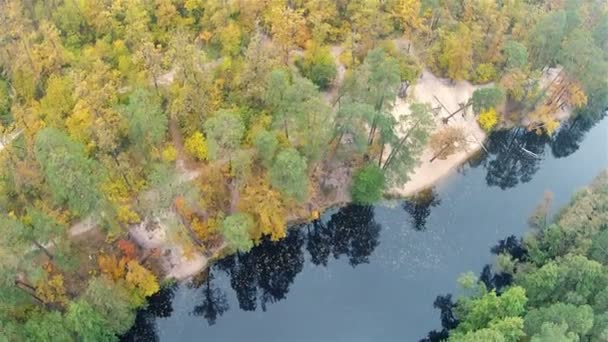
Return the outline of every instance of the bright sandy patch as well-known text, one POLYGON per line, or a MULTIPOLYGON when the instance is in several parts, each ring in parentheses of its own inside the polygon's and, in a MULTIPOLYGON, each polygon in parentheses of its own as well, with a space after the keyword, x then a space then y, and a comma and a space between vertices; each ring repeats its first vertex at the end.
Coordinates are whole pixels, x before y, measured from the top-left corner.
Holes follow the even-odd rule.
MULTIPOLYGON (((459 152, 451 155, 443 160, 437 159, 432 162, 429 161, 435 154, 427 145, 419 159, 419 164, 412 173, 408 182, 391 188, 386 194, 392 196, 405 197, 432 186, 441 179, 449 175, 472 155, 481 149, 486 136, 485 132, 479 127, 473 114, 469 108, 464 118, 460 112, 450 119, 448 125, 459 127, 463 130, 467 138, 467 145, 462 147, 459 152)), ((393 113, 396 117, 409 113, 409 103, 415 102, 429 103, 434 108, 441 107, 435 116, 436 130, 440 130, 446 126, 441 120, 450 114, 443 107, 444 106, 451 112, 458 110, 461 103, 467 103, 475 90, 482 86, 475 86, 466 81, 452 82, 446 79, 438 78, 427 70, 424 70, 421 77, 417 82, 408 92, 407 102, 398 99, 393 113), (444 105, 442 106, 437 99, 444 105)))

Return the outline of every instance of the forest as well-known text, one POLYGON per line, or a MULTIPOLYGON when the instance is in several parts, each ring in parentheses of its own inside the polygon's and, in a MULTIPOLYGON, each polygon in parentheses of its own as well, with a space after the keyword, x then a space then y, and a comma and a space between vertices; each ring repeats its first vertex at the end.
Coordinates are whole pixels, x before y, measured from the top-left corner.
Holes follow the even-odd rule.
POLYGON ((608 337, 608 173, 604 172, 588 187, 575 194, 570 203, 551 218, 549 212, 551 205, 552 195, 548 192, 529 219, 530 232, 522 238, 512 236, 502 241, 491 250, 497 256, 493 264, 485 268, 479 277, 470 272, 462 275, 458 280, 463 293, 454 304, 450 295, 438 297, 434 305, 441 310, 441 319, 444 330, 431 332, 427 340, 433 341, 445 338, 449 341, 531 341, 538 342, 561 341, 605 341, 608 337))
MULTIPOLYGON (((114 341, 134 324, 136 310, 146 305, 148 298, 172 282, 162 266, 160 249, 144 246, 134 238, 133 227, 158 224, 166 242, 188 258, 196 254, 207 259, 248 251, 267 238, 274 241, 287 237, 289 224, 315 219, 327 208, 352 202, 364 205, 379 202, 390 188, 406 183, 422 159, 424 148, 432 148, 434 161, 456 153, 465 140, 464 133, 449 124, 455 115, 470 113, 483 131, 493 135, 514 126, 547 138, 559 134, 562 121, 596 119, 608 105, 608 6, 604 0, 143 0, 0 0, 0 341, 114 341), (417 101, 410 93, 425 72, 457 82, 480 85, 468 101, 440 116, 441 107, 417 101), (397 112, 400 103, 407 103, 407 111, 397 112)), ((552 224, 535 222, 536 235, 526 242, 525 256, 500 255, 500 272, 515 276, 515 286, 493 289, 468 278, 472 296, 457 303, 457 326, 451 336, 456 341, 517 341, 525 334, 534 341, 575 340, 576 336, 607 338, 605 310, 606 257, 603 248, 606 215, 588 213, 596 226, 586 229, 566 211, 552 224), (578 317, 576 329, 560 317, 578 317), (578 276, 589 279, 584 288, 576 287, 578 276), (497 337, 508 329, 510 336, 497 337)), ((573 202, 573 210, 605 210, 605 186, 600 182, 573 202)))

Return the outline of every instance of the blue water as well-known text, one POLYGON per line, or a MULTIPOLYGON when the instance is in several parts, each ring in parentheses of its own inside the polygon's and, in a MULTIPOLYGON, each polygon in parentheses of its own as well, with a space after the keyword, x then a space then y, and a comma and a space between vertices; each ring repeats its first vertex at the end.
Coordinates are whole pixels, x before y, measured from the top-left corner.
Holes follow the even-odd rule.
POLYGON ((181 284, 154 299, 151 309, 140 314, 138 323, 126 340, 201 341, 418 341, 431 330, 440 328, 439 314, 432 304, 438 294, 458 293, 456 278, 465 271, 479 271, 492 260, 490 249, 499 240, 511 235, 523 235, 527 229, 526 220, 547 190, 554 194, 553 212, 566 203, 574 192, 591 182, 603 169, 608 168, 608 118, 590 128, 580 124, 549 141, 522 131, 495 134, 488 143, 490 153, 464 166, 455 174, 436 186, 428 200, 414 202, 392 201, 371 208, 351 207, 326 213, 321 222, 292 230, 287 240, 276 243, 266 242, 247 255, 227 259, 213 267, 209 279, 199 284, 181 284), (539 158, 533 157, 519 147, 537 154, 539 158))

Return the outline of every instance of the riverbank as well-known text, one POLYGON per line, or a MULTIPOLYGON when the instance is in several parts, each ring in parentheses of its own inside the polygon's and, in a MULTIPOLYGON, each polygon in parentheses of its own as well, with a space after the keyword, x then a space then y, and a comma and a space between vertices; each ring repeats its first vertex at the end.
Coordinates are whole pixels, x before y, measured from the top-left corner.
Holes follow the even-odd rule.
POLYGON ((454 116, 445 124, 442 120, 461 107, 459 106, 468 102, 474 91, 489 85, 480 86, 464 81, 455 82, 435 76, 429 70, 424 70, 419 80, 408 92, 408 101, 398 100, 393 112, 395 117, 409 113, 409 103, 414 101, 431 104, 433 108, 438 108, 435 115, 436 128, 431 135, 448 126, 456 127, 460 129, 466 137, 467 144, 459 148, 459 151, 444 158, 432 160, 436 152, 432 150, 430 146, 425 147, 420 157, 419 164, 414 170, 406 183, 392 187, 385 193, 391 197, 407 197, 432 186, 442 179, 446 177, 467 160, 483 148, 483 143, 486 138, 486 133, 480 128, 473 113, 465 109, 462 115, 458 114, 454 116))
MULTIPOLYGON (((455 82, 438 77, 425 69, 415 84, 409 88, 406 100, 397 99, 393 112, 396 118, 409 112, 409 105, 414 102, 428 103, 435 111, 436 128, 430 135, 438 132, 447 126, 460 128, 466 138, 466 144, 459 147, 457 152, 450 155, 443 159, 434 159, 435 153, 430 146, 424 148, 417 165, 405 183, 392 186, 384 192, 387 198, 404 198, 431 187, 454 173, 456 169, 481 150, 487 134, 480 128, 473 113, 468 110, 453 116, 445 124, 444 119, 468 102, 475 90, 492 85, 475 85, 465 81, 455 82)), ((167 210, 162 216, 146 220, 129 228, 130 237, 141 246, 145 253, 155 253, 159 272, 167 278, 185 280, 203 271, 213 260, 229 253, 225 243, 203 252, 193 243, 185 230, 177 228, 179 220, 178 215, 174 210, 167 210)), ((349 188, 354 165, 346 165, 332 161, 327 161, 314 170, 311 175, 311 191, 308 202, 290 211, 286 219, 288 227, 318 218, 320 214, 333 207, 343 206, 350 202, 349 188)), ((183 161, 178 160, 176 171, 181 175, 180 182, 190 182, 197 178, 199 171, 185 169, 183 161)), ((326 100, 331 101, 343 77, 344 67, 338 60, 340 49, 331 49, 341 72, 337 82, 326 94, 326 100)))

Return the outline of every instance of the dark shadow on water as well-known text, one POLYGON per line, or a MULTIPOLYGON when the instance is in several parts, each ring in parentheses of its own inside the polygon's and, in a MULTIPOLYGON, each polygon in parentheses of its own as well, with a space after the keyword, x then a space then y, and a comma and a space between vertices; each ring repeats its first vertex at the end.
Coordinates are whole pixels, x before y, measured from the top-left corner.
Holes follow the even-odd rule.
POLYGON ((178 285, 175 283, 164 287, 157 293, 148 299, 148 304, 144 310, 138 311, 134 326, 124 335, 119 339, 124 342, 150 342, 159 341, 157 333, 156 318, 171 317, 173 312, 173 308, 172 304, 178 285))
POLYGON ((227 297, 225 293, 218 287, 213 284, 214 276, 211 269, 204 273, 205 279, 202 283, 194 284, 193 286, 201 290, 199 301, 201 301, 193 309, 192 314, 196 316, 201 316, 206 319, 209 325, 214 325, 218 317, 222 316, 229 308, 227 297))
MULTIPOLYGON (((421 339, 420 342, 434 342, 445 341, 449 336, 449 331, 455 329, 459 324, 458 319, 453 315, 458 303, 452 300, 452 294, 438 295, 432 306, 440 311, 441 329, 430 331, 425 338, 421 339)), ((499 296, 513 281, 513 274, 502 272, 496 272, 490 264, 486 264, 483 268, 479 276, 479 280, 485 285, 488 290, 495 290, 499 296)), ((528 253, 523 243, 523 239, 511 235, 504 239, 498 241, 498 243, 490 249, 494 255, 506 254, 515 260, 524 261, 528 258, 528 253)))
MULTIPOLYGON (((328 221, 318 220, 306 225, 290 229, 286 237, 278 242, 265 238, 249 252, 225 257, 217 262, 189 286, 197 289, 198 301, 190 313, 202 317, 212 326, 229 308, 227 296, 214 282, 219 274, 227 276, 234 291, 241 310, 252 311, 259 309, 265 311, 268 304, 285 299, 295 278, 303 269, 305 261, 305 254, 307 250, 313 264, 319 266, 327 267, 330 255, 335 259, 346 257, 352 267, 369 262, 369 258, 379 244, 380 226, 375 220, 373 206, 348 205, 330 216, 328 221)), ((171 303, 176 285, 163 290, 150 299, 150 305, 138 313, 136 324, 129 332, 122 337, 122 341, 157 341, 155 318, 171 316, 172 310, 171 303)))
POLYGON ((474 158, 469 162, 469 166, 474 167, 482 166, 487 170, 486 181, 489 186, 497 186, 504 190, 514 187, 520 183, 525 183, 530 181, 539 169, 545 153, 547 145, 555 158, 567 157, 577 151, 587 132, 603 119, 607 114, 603 113, 596 117, 578 116, 562 124, 558 131, 550 137, 545 134, 538 134, 533 131, 528 131, 524 128, 516 128, 509 130, 502 130, 491 133, 486 143, 487 153, 485 152, 478 158, 474 158))
POLYGON ((421 191, 402 203, 402 207, 405 212, 409 214, 411 223, 414 229, 418 231, 425 231, 427 219, 430 216, 432 208, 437 206, 442 202, 433 188, 421 191))

